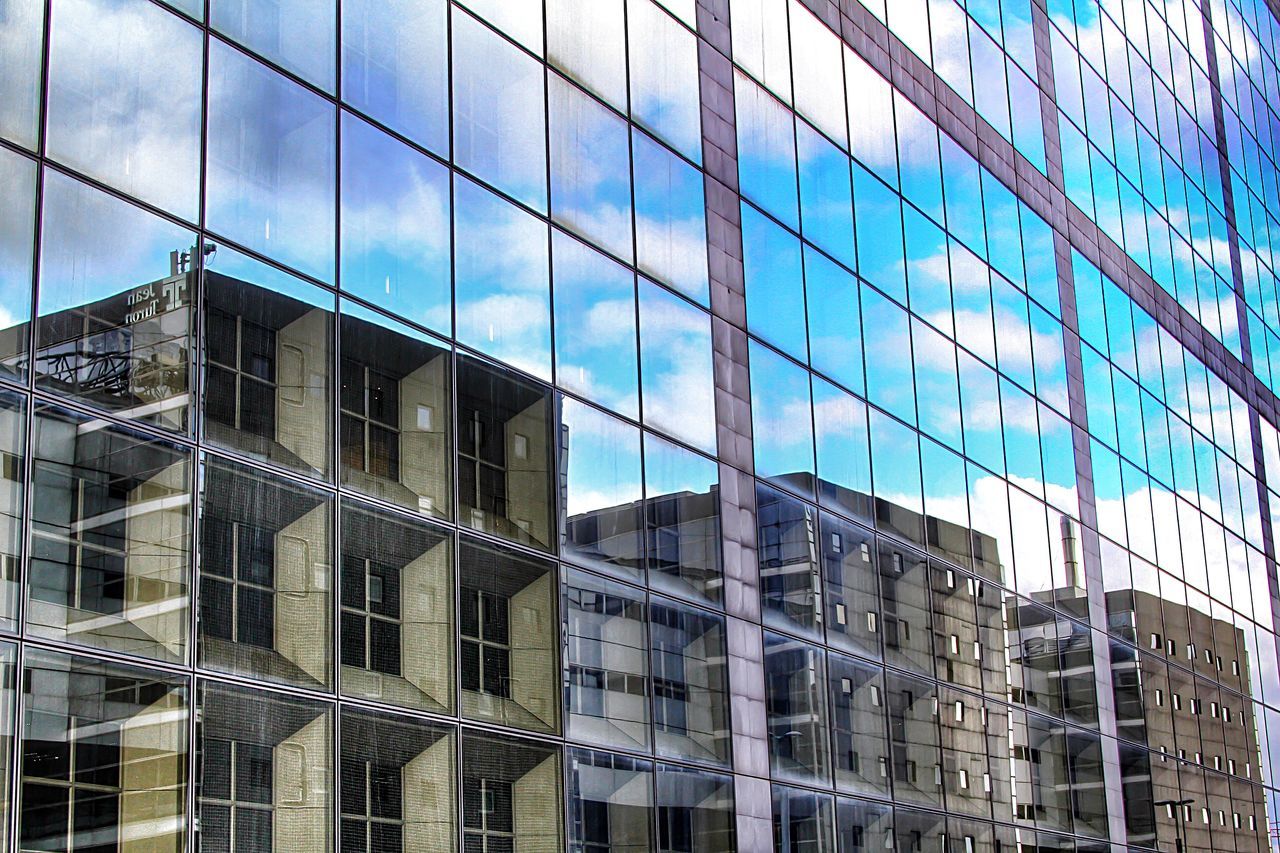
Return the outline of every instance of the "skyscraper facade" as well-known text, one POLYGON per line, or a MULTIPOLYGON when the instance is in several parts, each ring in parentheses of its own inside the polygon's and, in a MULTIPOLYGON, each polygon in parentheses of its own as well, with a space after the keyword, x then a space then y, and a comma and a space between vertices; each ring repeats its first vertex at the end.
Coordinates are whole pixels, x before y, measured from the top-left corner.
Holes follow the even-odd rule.
POLYGON ((0 0, 0 850, 92 853, 778 851, 789 853, 1109 853, 1114 850, 1259 852, 1280 847, 1280 601, 1274 529, 1280 522, 1280 2, 1252 0, 0 0))

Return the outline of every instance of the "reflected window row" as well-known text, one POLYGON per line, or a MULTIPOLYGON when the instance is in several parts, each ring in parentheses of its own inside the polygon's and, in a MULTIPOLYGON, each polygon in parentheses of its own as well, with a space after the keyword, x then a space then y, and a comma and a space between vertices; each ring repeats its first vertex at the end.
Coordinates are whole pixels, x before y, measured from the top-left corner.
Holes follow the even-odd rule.
MULTIPOLYGON (((337 78, 335 56, 343 58, 343 100, 418 145, 458 166, 705 304, 708 297, 697 68, 697 39, 684 23, 650 0, 614 1, 597 4, 555 0, 548 4, 546 55, 571 77, 548 72, 542 61, 543 3, 516 12, 491 2, 460 5, 440 0, 350 3, 343 7, 340 52, 336 4, 218 2, 210 4, 210 28, 331 95, 337 78), (611 102, 609 107, 581 89, 572 77, 611 102), (538 44, 518 45, 492 26, 519 40, 526 34, 538 44), (593 67, 597 56, 609 56, 608 70, 593 67), (613 58, 630 56, 629 67, 615 68, 613 58)), ((434 161, 335 107, 334 103, 149 0, 58 0, 51 9, 45 150, 50 158, 189 222, 197 221, 203 175, 203 220, 218 234, 328 283, 339 274, 359 287, 379 264, 396 274, 396 296, 422 299, 414 273, 428 272, 433 288, 446 287, 444 306, 416 304, 437 322, 448 320, 448 207, 447 172, 434 161), (335 269, 339 240, 356 265, 335 269), (201 142, 202 106, 207 99, 206 145, 201 142), (339 172, 352 187, 336 199, 339 172), (337 207, 347 225, 336 234, 337 207)), ((40 100, 41 15, 33 9, 3 23, 6 47, 1 62, 18 97, 0 121, 0 134, 35 149, 40 100)), ((522 250, 501 240, 487 240, 484 249, 522 250)))
MULTIPOLYGON (((707 452, 715 451, 711 326, 707 312, 569 236, 462 176, 455 176, 451 199, 449 171, 354 118, 347 119, 353 137, 343 156, 371 158, 342 181, 353 207, 344 211, 343 290, 406 318, 397 323, 344 298, 337 331, 331 316, 339 306, 330 292, 141 210, 51 169, 45 171, 40 209, 40 291, 33 324, 28 323, 35 239, 37 171, 31 160, 0 151, 0 196, 14 205, 13 227, 0 234, 0 245, 16 262, 0 279, 0 289, 11 306, 9 326, 0 331, 0 374, 20 380, 34 374, 38 386, 168 429, 191 430, 190 393, 203 358, 207 414, 228 428, 274 438, 283 417, 269 410, 286 385, 296 406, 322 417, 333 382, 328 362, 337 337, 373 353, 400 339, 424 353, 441 346, 419 327, 448 334, 456 328, 457 341, 514 367, 594 400, 630 418, 643 421, 707 452), (199 358, 194 332, 198 305, 206 344, 199 358), (228 411, 243 402, 266 409, 245 418, 228 411), (451 298, 450 269, 457 275, 456 300, 451 298), (258 313, 250 326, 240 322, 247 310, 258 313), (440 230, 421 230, 419 222, 434 222, 440 230), (368 324, 382 327, 379 334, 361 331, 368 324), (418 213, 404 219, 408 200, 418 213)), ((375 372, 359 376, 358 353, 342 353, 344 425, 359 433, 359 419, 373 438, 343 437, 344 454, 362 452, 350 442, 388 440, 401 426, 393 410, 407 402, 393 394, 376 413, 357 398, 361 390, 410 376, 426 387, 432 378, 426 354, 419 365, 364 365, 375 372)), ((329 470, 326 445, 314 439, 308 447, 291 447, 289 467, 324 476, 329 470)), ((377 463, 394 470, 398 458, 377 463)))

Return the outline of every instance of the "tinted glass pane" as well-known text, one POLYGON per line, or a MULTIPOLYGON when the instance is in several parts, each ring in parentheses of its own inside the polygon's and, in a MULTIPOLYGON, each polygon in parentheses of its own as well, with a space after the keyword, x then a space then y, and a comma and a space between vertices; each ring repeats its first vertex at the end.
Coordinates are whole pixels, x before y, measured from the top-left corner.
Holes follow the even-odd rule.
POLYGON ((317 2, 310 0, 210 0, 210 24, 219 31, 320 88, 330 92, 334 90, 336 9, 332 0, 317 2))
POLYGON ((0 151, 0 301, 5 307, 5 315, 0 316, 0 372, 9 377, 20 377, 26 373, 25 356, 29 347, 28 339, 32 297, 32 275, 34 260, 36 166, 34 162, 8 151, 0 151))
POLYGON ((646 424, 666 432, 710 453, 715 448, 714 394, 710 317, 702 311, 664 290, 642 279, 639 292, 640 304, 641 368, 644 418, 646 424))

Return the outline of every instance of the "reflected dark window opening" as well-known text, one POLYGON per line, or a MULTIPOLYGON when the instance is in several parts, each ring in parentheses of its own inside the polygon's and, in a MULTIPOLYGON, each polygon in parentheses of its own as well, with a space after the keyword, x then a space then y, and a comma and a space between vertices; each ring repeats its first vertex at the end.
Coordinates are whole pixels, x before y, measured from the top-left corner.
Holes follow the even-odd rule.
POLYGON ((511 655, 509 619, 510 598, 493 592, 463 587, 461 593, 462 676, 464 689, 485 693, 507 699, 511 698, 511 655))
POLYGON ((464 833, 465 853, 515 853, 515 843, 512 783, 490 778, 467 780, 471 783, 464 788, 464 833))
POLYGON ((400 475, 399 384, 396 378, 347 358, 343 358, 341 375, 341 441, 343 466, 395 481, 400 475))
POLYGON ((200 850, 236 853, 261 849, 261 840, 273 837, 274 811, 274 764, 271 747, 242 741, 209 737, 203 741, 203 781, 200 808, 200 850))
POLYGON ((266 649, 273 649, 275 638, 275 537, 272 531, 243 522, 229 522, 207 516, 203 523, 204 551, 209 557, 201 577, 201 617, 206 635, 266 649))
POLYGON ((275 414, 276 398, 276 358, 277 344, 275 331, 242 316, 237 316, 212 307, 207 314, 206 334, 209 362, 206 380, 208 386, 205 391, 207 417, 230 428, 250 433, 268 441, 274 440, 276 432, 275 414))
POLYGON ((65 728, 65 740, 51 741, 28 736, 24 742, 22 773, 23 822, 21 841, 24 850, 59 850, 90 853, 115 849, 119 819, 120 778, 120 734, 115 726, 104 726, 97 720, 72 716, 59 720, 50 715, 37 712, 28 727, 41 730, 65 728))
POLYGON ((401 610, 400 606, 401 572, 397 566, 367 558, 348 554, 344 556, 342 572, 342 664, 392 675, 401 675, 401 610))
POLYGON ((344 756, 342 763, 342 778, 341 853, 397 853, 402 849, 404 829, 403 798, 404 781, 401 768, 344 756))

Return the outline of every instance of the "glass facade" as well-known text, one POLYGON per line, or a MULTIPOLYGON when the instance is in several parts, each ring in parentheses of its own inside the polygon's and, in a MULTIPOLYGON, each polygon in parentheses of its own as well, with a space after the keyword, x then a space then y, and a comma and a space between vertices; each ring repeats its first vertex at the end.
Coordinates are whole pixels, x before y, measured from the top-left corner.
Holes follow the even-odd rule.
POLYGON ((290 851, 949 853, 1280 850, 1280 278, 1280 2, 1246 0, 0 0, 0 851, 119 853, 290 851))

